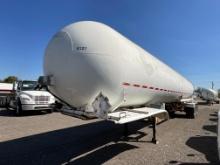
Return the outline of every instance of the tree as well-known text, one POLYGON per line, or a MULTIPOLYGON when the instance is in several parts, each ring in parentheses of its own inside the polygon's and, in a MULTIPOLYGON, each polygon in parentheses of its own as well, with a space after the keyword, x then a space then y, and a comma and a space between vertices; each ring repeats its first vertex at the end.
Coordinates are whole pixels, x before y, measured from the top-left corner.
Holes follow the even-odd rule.
POLYGON ((19 79, 15 76, 9 76, 2 81, 5 83, 13 83, 19 79))

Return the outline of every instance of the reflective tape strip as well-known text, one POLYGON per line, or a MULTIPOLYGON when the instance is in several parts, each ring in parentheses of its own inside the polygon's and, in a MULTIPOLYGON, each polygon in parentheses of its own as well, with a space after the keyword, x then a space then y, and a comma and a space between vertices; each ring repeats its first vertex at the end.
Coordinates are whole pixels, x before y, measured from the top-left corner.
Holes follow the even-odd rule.
POLYGON ((139 87, 141 86, 137 84, 133 84, 134 87, 139 87))
POLYGON ((125 86, 129 86, 138 87, 152 89, 159 91, 163 91, 171 93, 184 94, 184 92, 175 91, 161 88, 150 86, 145 85, 133 84, 125 82, 122 84, 125 86))
POLYGON ((130 86, 130 83, 125 83, 127 82, 123 83, 123 85, 128 86, 130 86))

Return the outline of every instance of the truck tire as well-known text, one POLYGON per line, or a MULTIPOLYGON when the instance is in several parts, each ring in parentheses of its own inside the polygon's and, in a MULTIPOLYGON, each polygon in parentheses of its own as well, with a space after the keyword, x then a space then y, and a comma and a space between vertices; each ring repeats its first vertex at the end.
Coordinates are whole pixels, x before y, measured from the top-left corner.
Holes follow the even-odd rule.
POLYGON ((64 105, 56 101, 55 102, 54 111, 59 111, 63 106, 64 105))
POLYGON ((168 113, 170 118, 174 118, 175 116, 175 111, 168 111, 168 113))
POLYGON ((52 109, 49 109, 48 108, 47 113, 51 113, 55 110, 52 109))
POLYGON ((16 116, 21 116, 22 114, 22 107, 20 99, 18 99, 17 102, 16 109, 15 110, 16 116))
POLYGON ((195 112, 193 108, 187 108, 186 111, 186 116, 191 119, 194 119, 195 117, 195 112))

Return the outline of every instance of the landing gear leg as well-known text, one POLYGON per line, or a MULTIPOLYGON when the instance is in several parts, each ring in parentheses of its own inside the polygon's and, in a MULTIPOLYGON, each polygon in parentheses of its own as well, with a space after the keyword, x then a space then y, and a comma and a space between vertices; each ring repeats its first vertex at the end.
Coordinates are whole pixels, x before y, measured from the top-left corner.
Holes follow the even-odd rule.
POLYGON ((124 138, 126 139, 128 135, 128 123, 125 123, 124 125, 124 129, 123 134, 124 138))
POLYGON ((151 121, 152 119, 152 124, 153 134, 152 143, 157 144, 159 143, 156 138, 156 117, 152 117, 151 121))

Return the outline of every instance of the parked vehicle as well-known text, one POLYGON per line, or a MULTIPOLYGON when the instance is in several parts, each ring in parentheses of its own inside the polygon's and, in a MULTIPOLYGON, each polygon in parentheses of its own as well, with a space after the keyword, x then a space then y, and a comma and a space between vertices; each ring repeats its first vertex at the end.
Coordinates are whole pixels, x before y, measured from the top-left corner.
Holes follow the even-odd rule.
POLYGON ((167 65, 140 47, 117 32, 108 26, 101 23, 90 21, 84 21, 75 23, 65 27, 52 38, 49 43, 45 52, 44 63, 44 77, 41 78, 44 85, 46 84, 50 92, 58 98, 64 105, 68 105, 71 109, 62 110, 73 115, 89 117, 96 117, 112 121, 118 124, 123 124, 142 119, 155 117, 160 114, 167 116, 167 111, 172 114, 176 111, 184 111, 191 118, 195 117, 197 107, 192 98, 194 89, 192 83, 167 65))
POLYGON ((108 114, 120 109, 122 107, 154 107, 159 104, 159 108, 164 102, 166 108, 171 114, 178 110, 186 112, 189 117, 194 118, 196 105, 193 101, 192 97, 194 89, 191 82, 152 55, 133 43, 111 28, 101 23, 90 21, 84 21, 75 23, 65 27, 52 38, 47 47, 44 59, 44 69, 45 79, 49 80, 48 89, 61 100, 65 101, 69 106, 73 107, 86 116, 94 116, 106 119, 108 114), (100 38, 94 41, 95 35, 100 38))
POLYGON ((1 107, 5 107, 6 106, 8 101, 7 102, 7 98, 13 95, 13 84, 11 83, 0 83, 0 105, 1 107))
POLYGON ((212 89, 202 88, 204 87, 198 87, 195 91, 199 97, 206 101, 208 103, 215 103, 219 104, 220 101, 218 97, 218 92, 212 89))
POLYGON ((47 91, 43 89, 37 89, 37 81, 33 81, 25 80, 24 81, 20 81, 16 82, 12 85, 12 89, 10 90, 10 94, 6 95, 6 94, 1 96, 4 97, 4 101, 5 99, 4 105, 7 106, 10 110, 10 108, 15 109, 16 115, 20 115, 24 112, 22 111, 37 110, 47 110, 48 112, 52 112, 54 107, 55 99, 53 95, 52 95, 47 91))
POLYGON ((39 78, 41 86, 46 85, 49 91, 65 105, 62 111, 71 116, 89 117, 96 117, 114 122, 118 124, 125 124, 142 119, 151 118, 153 125, 153 137, 152 141, 156 143, 155 132, 155 126, 158 116, 162 114, 164 119, 167 119, 167 110, 171 115, 176 111, 184 111, 189 118, 194 118, 197 111, 197 106, 192 97, 194 89, 192 84, 184 77, 149 53, 108 26, 98 22, 88 21, 74 23, 65 27, 60 31, 51 39, 45 52, 44 61, 44 76, 39 78))

